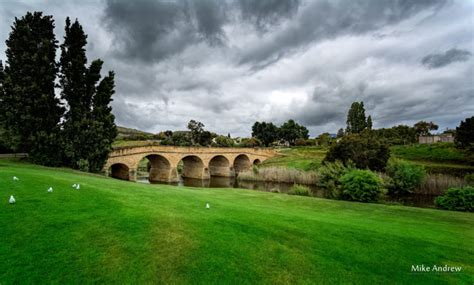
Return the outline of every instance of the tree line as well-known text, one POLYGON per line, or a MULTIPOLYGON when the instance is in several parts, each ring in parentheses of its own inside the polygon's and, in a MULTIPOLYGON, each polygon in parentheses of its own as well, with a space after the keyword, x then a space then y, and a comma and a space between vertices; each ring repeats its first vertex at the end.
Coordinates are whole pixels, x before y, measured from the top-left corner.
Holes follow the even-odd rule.
POLYGON ((40 12, 28 13, 19 19, 15 18, 9 37, 6 41, 6 65, 0 64, 0 125, 1 143, 15 152, 27 152, 34 163, 52 166, 62 165, 94 172, 100 171, 111 149, 111 145, 117 134, 114 118, 110 104, 115 89, 114 72, 110 71, 102 78, 101 73, 103 61, 99 59, 93 60, 89 65, 86 55, 87 36, 77 18, 72 24, 69 18, 66 19, 64 40, 59 47, 54 31, 54 20, 52 16, 45 16, 40 12), (57 48, 60 48, 60 59, 56 61, 57 48))

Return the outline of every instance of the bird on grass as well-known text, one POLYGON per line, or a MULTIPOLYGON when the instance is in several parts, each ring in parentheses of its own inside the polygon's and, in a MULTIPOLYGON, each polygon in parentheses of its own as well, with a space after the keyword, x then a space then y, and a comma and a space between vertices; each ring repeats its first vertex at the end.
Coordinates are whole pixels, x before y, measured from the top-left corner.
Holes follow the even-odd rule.
POLYGON ((51 187, 49 187, 47 191, 49 193, 53 192, 53 188, 51 187))
POLYGON ((19 181, 19 178, 15 176, 13 176, 13 180, 15 181, 19 181))
POLYGON ((9 201, 10 204, 14 204, 16 201, 13 195, 11 195, 9 201))
POLYGON ((77 184, 73 184, 72 187, 75 188, 77 187, 77 184))
POLYGON ((77 184, 76 189, 79 190, 80 188, 80 184, 77 184))
POLYGON ((206 209, 210 209, 210 207, 209 203, 206 203, 206 209))

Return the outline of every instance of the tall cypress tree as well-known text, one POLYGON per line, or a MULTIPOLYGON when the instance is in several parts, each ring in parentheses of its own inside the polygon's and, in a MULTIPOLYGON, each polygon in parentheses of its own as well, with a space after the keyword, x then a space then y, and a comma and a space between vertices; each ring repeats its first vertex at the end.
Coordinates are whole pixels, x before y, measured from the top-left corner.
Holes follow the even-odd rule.
POLYGON ((84 132, 88 131, 88 114, 90 110, 90 103, 86 100, 86 79, 87 67, 86 69, 87 60, 85 52, 85 47, 87 43, 87 37, 77 19, 72 25, 68 17, 66 21, 64 42, 61 46, 61 53, 60 62, 61 66, 60 71, 61 98, 67 102, 68 108, 64 118, 63 135, 66 160, 66 164, 77 168, 77 163, 85 156, 87 145, 86 138, 84 132))
POLYGON ((66 22, 64 42, 61 46, 61 62, 60 84, 62 88, 61 96, 68 104, 68 110, 65 115, 64 126, 64 137, 65 153, 68 165, 94 171, 99 171, 106 159, 116 132, 113 115, 109 106, 114 86, 114 76, 112 72, 97 85, 101 77, 100 73, 104 62, 100 59, 92 61, 88 68, 85 47, 87 43, 87 36, 84 32, 82 27, 77 20, 73 24, 68 17, 66 22), (112 134, 113 138, 109 139, 112 134))
POLYGON ((91 143, 94 147, 88 158, 90 171, 95 172, 99 172, 103 166, 111 149, 112 144, 117 135, 117 129, 114 121, 115 117, 112 113, 112 109, 109 105, 112 100, 112 96, 114 93, 114 72, 109 72, 108 76, 104 77, 98 86, 94 97, 93 98, 93 105, 92 118, 93 124, 91 128, 92 132, 94 135, 91 139, 91 143))
POLYGON ((58 68, 55 59, 57 43, 54 33, 54 21, 51 16, 43 16, 41 12, 28 13, 20 19, 15 18, 10 35, 6 42, 7 48, 6 53, 7 59, 4 74, 3 91, 1 96, 2 106, 0 122, 2 122, 5 132, 6 142, 16 151, 28 152, 33 161, 44 164, 53 165, 60 163, 60 154, 58 138, 57 134, 59 130, 58 124, 63 113, 63 109, 60 105, 59 99, 55 97, 55 80, 58 68))
POLYGON ((353 102, 348 113, 347 118, 347 125, 346 132, 349 133, 359 133, 366 128, 367 128, 367 122, 365 114, 365 110, 363 102, 353 102))

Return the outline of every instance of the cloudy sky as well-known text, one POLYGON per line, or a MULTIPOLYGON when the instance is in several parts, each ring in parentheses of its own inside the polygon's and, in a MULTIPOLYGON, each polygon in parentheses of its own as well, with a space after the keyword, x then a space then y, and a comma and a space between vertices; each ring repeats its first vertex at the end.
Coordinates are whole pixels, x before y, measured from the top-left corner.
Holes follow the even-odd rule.
POLYGON ((279 124, 292 118, 308 127, 312 136, 327 131, 333 133, 345 125, 346 113, 352 101, 363 101, 377 128, 412 123, 421 120, 431 120, 439 124, 442 129, 455 127, 463 119, 474 114, 474 1, 394 0, 188 0, 165 1, 139 0, 69 1, 34 1, 0 0, 0 59, 5 60, 5 45, 14 17, 20 17, 27 11, 41 11, 55 18, 57 38, 62 42, 65 17, 78 18, 88 35, 88 59, 100 58, 105 61, 104 70, 116 71, 116 93, 113 104, 116 122, 120 125, 153 132, 184 129, 190 119, 200 120, 210 131, 237 136, 249 136, 254 121, 272 121, 279 124))

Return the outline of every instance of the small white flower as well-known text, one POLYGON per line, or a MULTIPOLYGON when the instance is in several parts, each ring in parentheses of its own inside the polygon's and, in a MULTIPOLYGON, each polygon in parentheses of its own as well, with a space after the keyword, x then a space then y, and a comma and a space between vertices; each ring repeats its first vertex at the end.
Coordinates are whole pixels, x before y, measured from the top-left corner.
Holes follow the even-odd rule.
POLYGON ((80 188, 80 184, 77 184, 76 189, 79 190, 80 188))
POLYGON ((9 201, 10 204, 14 204, 16 201, 13 195, 11 195, 9 201))
POLYGON ((15 181, 19 181, 19 178, 15 176, 13 176, 13 180, 15 181))
POLYGON ((209 203, 206 203, 206 209, 210 209, 210 207, 209 203))
POLYGON ((49 193, 53 192, 53 188, 51 187, 49 187, 47 191, 49 193))

